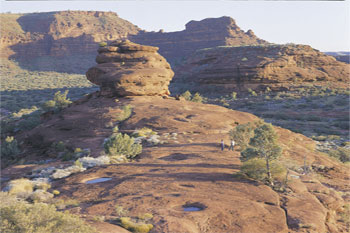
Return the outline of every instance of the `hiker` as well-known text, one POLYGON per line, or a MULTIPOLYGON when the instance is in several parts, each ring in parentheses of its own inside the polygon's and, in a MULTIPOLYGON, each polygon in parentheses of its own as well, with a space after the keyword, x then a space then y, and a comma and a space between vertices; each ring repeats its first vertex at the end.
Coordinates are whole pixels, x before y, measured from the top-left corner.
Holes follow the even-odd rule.
POLYGON ((229 150, 235 151, 234 150, 235 140, 234 142, 233 138, 231 141, 229 150))
POLYGON ((221 141, 221 150, 224 151, 225 145, 223 139, 221 141))

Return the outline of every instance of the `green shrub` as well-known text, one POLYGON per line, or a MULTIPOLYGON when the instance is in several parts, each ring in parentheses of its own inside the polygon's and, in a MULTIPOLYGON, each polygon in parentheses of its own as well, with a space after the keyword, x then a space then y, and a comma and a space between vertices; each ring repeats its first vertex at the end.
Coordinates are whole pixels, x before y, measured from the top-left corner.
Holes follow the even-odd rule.
POLYGON ((22 193, 29 193, 33 192, 34 185, 29 179, 21 178, 22 179, 11 180, 8 186, 9 188, 8 192, 11 194, 16 195, 22 193))
POLYGON ((236 92, 232 92, 231 94, 231 98, 234 100, 238 99, 237 98, 237 93, 236 92))
POLYGON ((54 99, 45 102, 42 107, 45 111, 54 111, 61 110, 67 107, 69 107, 67 106, 73 102, 68 99, 67 100, 68 90, 67 90, 63 93, 61 93, 61 91, 56 92, 54 95, 54 99))
POLYGON ((26 115, 29 115, 39 110, 40 109, 35 106, 31 107, 33 108, 28 109, 26 108, 22 109, 19 111, 12 114, 12 118, 17 119, 19 119, 26 115))
POLYGON ((14 159, 16 155, 17 155, 20 153, 20 149, 19 149, 17 141, 14 137, 8 136, 5 140, 3 144, 2 142, 1 149, 1 156, 4 158, 14 159))
POLYGON ((202 103, 203 102, 203 98, 198 92, 196 93, 195 93, 191 100, 193 102, 202 103))
POLYGON ((126 134, 119 133, 114 135, 113 135, 106 140, 104 144, 104 149, 106 154, 110 156, 121 155, 123 155, 130 159, 135 157, 142 152, 142 145, 134 143, 134 138, 126 134))
POLYGON ((330 150, 328 153, 328 155, 337 159, 344 163, 346 162, 350 162, 350 149, 340 147, 336 150, 330 150))
POLYGON ((99 45, 100 47, 104 47, 108 45, 107 44, 106 42, 100 42, 99 45))
POLYGON ((181 94, 180 96, 184 98, 185 100, 190 101, 192 96, 191 92, 187 90, 187 91, 181 94))
POLYGON ((134 233, 148 233, 151 229, 152 231, 153 226, 152 224, 140 223, 136 223, 132 221, 129 217, 123 217, 119 219, 120 223, 121 226, 126 229, 134 233))
POLYGON ((58 212, 54 206, 41 203, 30 204, 24 201, 20 201, 10 196, 5 193, 1 192, 0 195, 0 231, 6 233, 14 232, 33 233, 54 233, 58 232, 77 233, 88 233, 97 232, 92 227, 78 217, 68 213, 69 212, 58 212))
POLYGON ((133 109, 131 105, 126 105, 122 107, 122 111, 119 116, 116 117, 116 120, 122 122, 120 121, 124 121, 130 117, 132 113, 133 109))
POLYGON ((153 217, 154 216, 150 213, 144 213, 146 214, 141 214, 138 216, 138 220, 139 219, 147 221, 152 219, 153 217))
POLYGON ((234 140, 236 144, 236 145, 240 147, 241 151, 245 150, 248 145, 249 142, 251 137, 253 137, 254 133, 254 129, 255 127, 253 123, 249 123, 245 124, 242 124, 238 125, 233 129, 229 131, 230 138, 234 140))
POLYGON ((257 93, 250 88, 248 88, 248 93, 249 91, 250 95, 255 96, 257 96, 257 93))
MULTIPOLYGON (((254 158, 256 159, 251 159, 244 162, 243 163, 241 167, 241 172, 254 180, 265 181, 268 179, 266 167, 266 162, 264 159, 258 158, 254 158)), ((272 177, 277 180, 281 181, 285 178, 287 170, 281 165, 277 163, 274 162, 270 164, 270 169, 272 177)))
POLYGON ((122 217, 128 214, 128 211, 123 208, 122 206, 116 205, 115 206, 115 211, 118 217, 122 217))
POLYGON ((147 137, 152 135, 156 135, 158 133, 149 128, 145 127, 141 128, 143 129, 134 130, 136 131, 132 134, 132 136, 137 137, 147 137))
POLYGON ((58 142, 56 142, 51 145, 51 146, 54 150, 58 152, 62 152, 66 150, 66 144, 65 146, 64 142, 60 141, 58 142))

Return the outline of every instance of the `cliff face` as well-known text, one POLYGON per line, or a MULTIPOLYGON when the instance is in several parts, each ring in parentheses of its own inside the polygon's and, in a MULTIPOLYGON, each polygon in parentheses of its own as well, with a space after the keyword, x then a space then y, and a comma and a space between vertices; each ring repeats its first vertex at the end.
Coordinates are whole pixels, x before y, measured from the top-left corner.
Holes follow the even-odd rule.
POLYGON ((209 18, 199 21, 191 21, 186 24, 186 29, 182 31, 165 33, 161 32, 156 32, 140 33, 136 35, 130 36, 130 40, 134 41, 141 44, 156 46, 160 48, 159 52, 173 63, 175 63, 199 49, 212 47, 229 45, 233 46, 244 45, 252 45, 267 44, 267 42, 255 36, 251 29, 246 32, 242 31, 231 17, 221 17, 219 18, 209 18))
POLYGON ((306 45, 268 45, 266 46, 223 47, 219 47, 201 50, 190 56, 184 65, 176 68, 174 81, 173 85, 178 86, 193 83, 193 88, 197 91, 203 91, 208 89, 232 92, 233 91, 244 91, 249 88, 257 90, 264 90, 267 86, 279 88, 304 83, 329 82, 346 84, 349 80, 349 66, 344 63, 336 61, 334 57, 326 55, 306 45))
POLYGON ((178 32, 163 33, 148 32, 142 31, 136 26, 125 20, 119 18, 117 14, 111 12, 64 11, 58 12, 23 14, 1 14, 1 43, 2 57, 14 59, 24 68, 32 70, 54 71, 72 73, 81 73, 93 65, 98 43, 127 38, 136 43, 160 47, 159 53, 173 64, 188 55, 199 49, 223 45, 249 45, 266 44, 267 42, 256 37, 250 29, 246 33, 238 27, 233 19, 229 17, 211 18, 200 21, 191 21, 186 24, 186 29, 178 32))
POLYGON ((25 14, 1 14, 1 41, 2 57, 18 60, 20 65, 27 69, 52 70, 63 72, 82 72, 92 65, 95 57, 99 42, 125 38, 130 34, 137 34, 140 29, 129 22, 118 17, 117 13, 109 12, 81 11, 64 11, 60 12, 56 12, 25 14), (59 70, 55 69, 56 64, 66 63, 59 70), (80 55, 80 59, 76 59, 75 55, 80 55))

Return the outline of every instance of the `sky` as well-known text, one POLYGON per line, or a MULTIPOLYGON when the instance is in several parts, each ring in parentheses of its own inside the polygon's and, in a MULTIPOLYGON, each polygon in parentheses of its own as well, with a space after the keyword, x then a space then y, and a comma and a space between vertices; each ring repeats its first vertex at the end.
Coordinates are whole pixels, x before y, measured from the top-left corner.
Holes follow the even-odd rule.
POLYGON ((49 1, 8 1, 0 0, 0 8, 1 12, 23 13, 57 11, 66 10, 83 10, 114 11, 122 18, 127 20, 143 29, 150 31, 158 31, 162 29, 166 32, 184 30, 186 22, 212 17, 230 16, 235 19, 238 26, 245 31, 252 29, 259 38, 275 43, 288 43, 307 44, 321 51, 350 51, 350 0, 342 1, 228 1, 221 0, 211 1, 150 1, 146 0, 142 1, 49 1))

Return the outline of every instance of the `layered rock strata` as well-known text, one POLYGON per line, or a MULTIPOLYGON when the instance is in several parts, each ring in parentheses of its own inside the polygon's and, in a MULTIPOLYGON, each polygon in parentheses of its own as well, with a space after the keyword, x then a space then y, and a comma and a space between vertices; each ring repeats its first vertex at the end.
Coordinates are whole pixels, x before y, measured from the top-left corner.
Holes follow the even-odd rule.
POLYGON ((241 29, 231 17, 224 16, 217 18, 209 18, 198 21, 192 20, 185 25, 185 30, 174 32, 163 32, 162 30, 158 32, 150 32, 142 33, 142 31, 137 34, 129 36, 129 39, 137 43, 160 47, 159 53, 165 57, 172 64, 182 63, 182 59, 200 49, 218 46, 232 46, 268 44, 268 42, 257 37, 252 30, 245 31, 241 29))
POLYGON ((203 91, 209 88, 225 91, 243 91, 249 88, 253 89, 262 90, 267 87, 277 87, 293 85, 298 85, 306 83, 328 82, 345 84, 349 82, 349 65, 342 62, 338 62, 334 57, 326 55, 306 45, 266 45, 264 46, 218 47, 200 50, 191 56, 183 66, 179 67, 175 70, 176 76, 173 81, 175 86, 192 83, 195 88, 203 91))
POLYGON ((98 55, 96 58, 97 65, 89 69, 86 73, 88 80, 95 84, 100 86, 101 95, 106 96, 137 96, 146 95, 150 96, 159 95, 169 95, 168 86, 174 74, 168 62, 162 56, 157 53, 158 49, 157 47, 146 46, 133 43, 128 40, 119 40, 112 42, 109 46, 98 48, 98 55))

